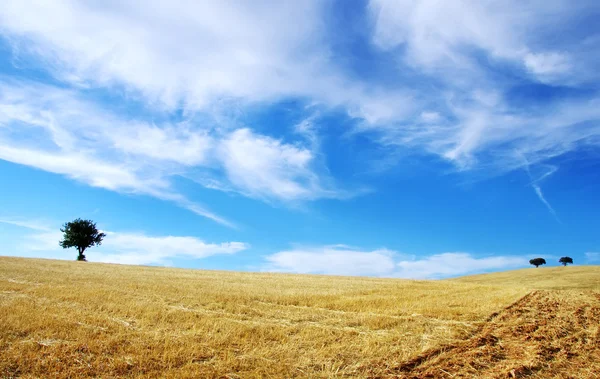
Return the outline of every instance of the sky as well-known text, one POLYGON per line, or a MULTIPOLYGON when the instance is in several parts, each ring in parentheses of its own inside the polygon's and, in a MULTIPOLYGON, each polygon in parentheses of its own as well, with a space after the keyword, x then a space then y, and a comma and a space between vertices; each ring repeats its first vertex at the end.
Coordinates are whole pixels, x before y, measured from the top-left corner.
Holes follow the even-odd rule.
POLYGON ((142 1, 4 0, 0 12, 0 255, 76 259, 76 251, 59 248, 61 224, 76 218, 92 219, 107 235, 103 244, 85 251, 89 261, 211 269, 433 279, 528 267, 530 258, 543 257, 552 266, 563 256, 571 256, 576 264, 600 264, 600 23, 600 2, 594 0, 408 1, 377 0, 221 1, 146 0, 142 1))

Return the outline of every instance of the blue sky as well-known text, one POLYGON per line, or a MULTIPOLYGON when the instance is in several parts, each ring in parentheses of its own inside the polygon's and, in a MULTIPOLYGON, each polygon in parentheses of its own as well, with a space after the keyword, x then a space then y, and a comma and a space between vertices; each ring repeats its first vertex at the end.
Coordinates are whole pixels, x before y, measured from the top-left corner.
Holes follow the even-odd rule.
POLYGON ((311 1, 104 1, 5 1, 0 10, 0 248, 3 255, 74 259, 75 252, 59 248, 60 224, 78 217, 92 219, 108 234, 103 245, 87 252, 90 261, 217 269, 422 278, 435 278, 526 267, 530 258, 541 256, 554 266, 562 255, 572 256, 576 264, 600 263, 600 92, 600 4, 596 1, 311 1))

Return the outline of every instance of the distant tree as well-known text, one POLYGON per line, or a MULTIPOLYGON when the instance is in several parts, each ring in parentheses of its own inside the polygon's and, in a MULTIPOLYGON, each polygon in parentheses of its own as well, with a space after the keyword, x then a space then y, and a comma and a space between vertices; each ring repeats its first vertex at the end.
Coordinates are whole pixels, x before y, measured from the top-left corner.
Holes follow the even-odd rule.
POLYGON ((573 259, 570 257, 561 257, 558 262, 563 264, 563 266, 567 266, 567 264, 573 264, 573 259))
POLYGON ((76 247, 78 250, 78 254, 77 261, 87 261, 84 252, 89 247, 101 245, 103 239, 106 235, 98 231, 95 223, 90 220, 83 220, 79 218, 73 221, 65 223, 63 227, 59 230, 64 233, 63 238, 59 243, 61 247, 66 248, 76 247))
POLYGON ((538 266, 546 264, 546 263, 545 259, 541 258, 534 258, 529 261, 530 264, 535 266, 537 268, 538 266))

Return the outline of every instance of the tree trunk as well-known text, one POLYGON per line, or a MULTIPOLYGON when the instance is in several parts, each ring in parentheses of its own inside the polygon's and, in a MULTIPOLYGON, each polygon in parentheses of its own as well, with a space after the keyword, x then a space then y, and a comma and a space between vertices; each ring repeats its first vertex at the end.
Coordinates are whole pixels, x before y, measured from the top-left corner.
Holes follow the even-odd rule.
POLYGON ((83 253, 85 249, 85 248, 78 247, 78 254, 77 261, 86 261, 85 256, 83 253))

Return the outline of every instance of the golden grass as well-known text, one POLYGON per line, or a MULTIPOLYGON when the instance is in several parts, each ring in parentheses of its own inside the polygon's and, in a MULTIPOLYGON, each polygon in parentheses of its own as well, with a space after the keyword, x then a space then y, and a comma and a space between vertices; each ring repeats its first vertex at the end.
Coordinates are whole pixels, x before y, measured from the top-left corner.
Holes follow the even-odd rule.
POLYGON ((434 378, 439 379, 462 378, 544 378, 583 379, 600 377, 600 296, 597 292, 568 290, 564 291, 542 291, 536 290, 494 317, 469 338, 445 346, 441 349, 433 349, 388 371, 388 376, 407 378, 434 378))
POLYGON ((487 274, 469 276, 453 279, 452 281, 464 283, 493 285, 498 286, 519 286, 531 289, 561 290, 570 289, 600 291, 600 266, 569 266, 561 267, 547 267, 531 268, 487 274))
MULTIPOLYGON (((468 337, 482 328, 489 316, 526 295, 532 287, 528 281, 504 283, 511 278, 498 277, 496 286, 479 277, 448 281, 418 281, 366 278, 190 270, 0 257, 0 377, 73 377, 90 376, 113 377, 220 377, 241 378, 264 377, 370 377, 392 375, 394 368, 422 353, 447 345, 468 337)), ((577 267, 559 268, 569 270, 577 267)))

